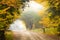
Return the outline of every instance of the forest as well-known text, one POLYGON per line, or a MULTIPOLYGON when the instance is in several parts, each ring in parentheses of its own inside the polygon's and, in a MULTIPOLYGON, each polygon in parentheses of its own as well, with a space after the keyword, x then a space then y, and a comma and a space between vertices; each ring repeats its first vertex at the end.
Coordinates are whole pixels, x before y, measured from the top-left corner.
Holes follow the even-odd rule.
POLYGON ((60 0, 0 0, 0 40, 60 40, 60 0))

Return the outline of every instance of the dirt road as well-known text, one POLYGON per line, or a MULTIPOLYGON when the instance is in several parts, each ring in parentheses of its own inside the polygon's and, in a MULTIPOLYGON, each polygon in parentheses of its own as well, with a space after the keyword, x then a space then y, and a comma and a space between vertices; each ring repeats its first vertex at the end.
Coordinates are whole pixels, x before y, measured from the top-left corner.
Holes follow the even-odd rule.
POLYGON ((41 33, 39 33, 28 31, 13 31, 13 40, 59 40, 59 39, 48 36, 41 33))

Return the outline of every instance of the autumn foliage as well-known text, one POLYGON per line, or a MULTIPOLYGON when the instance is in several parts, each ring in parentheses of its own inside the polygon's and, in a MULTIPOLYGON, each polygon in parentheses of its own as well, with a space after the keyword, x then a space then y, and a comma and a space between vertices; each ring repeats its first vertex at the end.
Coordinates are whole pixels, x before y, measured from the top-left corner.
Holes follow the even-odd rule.
POLYGON ((14 1, 10 0, 0 0, 0 30, 4 30, 9 27, 9 26, 15 19, 19 18, 20 15, 18 14, 20 14, 18 10, 19 7, 17 7, 21 5, 18 5, 17 1, 18 3, 18 0, 12 0, 14 1))

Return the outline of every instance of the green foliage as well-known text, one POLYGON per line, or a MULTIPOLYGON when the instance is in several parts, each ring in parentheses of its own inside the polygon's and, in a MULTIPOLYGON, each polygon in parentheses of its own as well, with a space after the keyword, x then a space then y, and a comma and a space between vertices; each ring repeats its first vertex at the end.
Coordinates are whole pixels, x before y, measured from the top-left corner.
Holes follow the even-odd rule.
POLYGON ((1 3, 2 0, 0 0, 1 3))
POLYGON ((12 31, 7 31, 5 32, 6 38, 6 40, 13 40, 13 35, 12 31))
POLYGON ((45 31, 45 33, 50 35, 54 35, 57 34, 57 28, 51 27, 49 28, 45 28, 46 33, 45 31))
MULTIPOLYGON (((18 15, 16 15, 16 14, 20 14, 17 12, 16 8, 14 8, 13 6, 8 6, 7 4, 0 4, 0 30, 5 30, 9 27, 8 25, 10 25, 16 18, 15 18, 15 14, 17 17, 18 15), (13 13, 16 12, 16 13, 13 13)), ((20 16, 20 15, 19 16, 20 16)))
POLYGON ((4 10, 2 9, 9 7, 5 4, 0 4, 0 10, 4 10))
POLYGON ((57 27, 57 31, 60 32, 59 28, 60 30, 60 25, 59 27, 60 23, 60 19, 59 21, 60 17, 60 1, 58 0, 48 0, 49 2, 50 7, 48 11, 53 13, 51 14, 50 19, 51 21, 54 20, 54 22, 52 22, 53 24, 57 23, 59 25, 55 27, 57 27))

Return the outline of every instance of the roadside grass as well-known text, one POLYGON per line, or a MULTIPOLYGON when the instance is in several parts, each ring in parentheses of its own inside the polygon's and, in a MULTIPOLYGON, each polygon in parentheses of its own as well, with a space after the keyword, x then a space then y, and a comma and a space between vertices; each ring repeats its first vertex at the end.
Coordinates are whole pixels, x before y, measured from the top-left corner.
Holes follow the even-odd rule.
POLYGON ((49 27, 51 28, 45 28, 45 33, 42 28, 34 29, 32 29, 33 32, 37 32, 44 33, 50 35, 56 35, 57 33, 57 28, 49 27))
POLYGON ((38 29, 32 29, 31 31, 40 33, 44 33, 43 32, 42 28, 36 28, 38 29))
POLYGON ((45 28, 46 33, 45 31, 45 33, 49 35, 56 35, 57 33, 57 28, 51 27, 49 28, 45 28))
POLYGON ((12 31, 7 31, 5 32, 6 40, 13 40, 13 36, 12 31))

